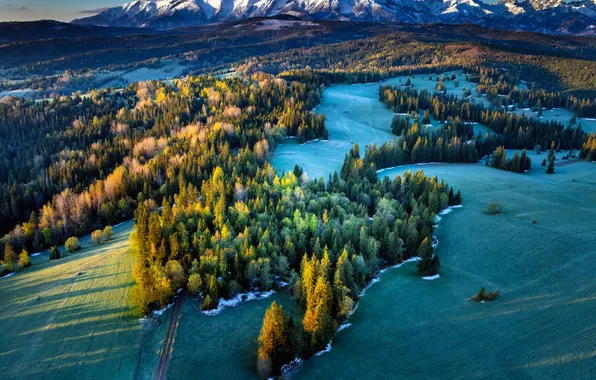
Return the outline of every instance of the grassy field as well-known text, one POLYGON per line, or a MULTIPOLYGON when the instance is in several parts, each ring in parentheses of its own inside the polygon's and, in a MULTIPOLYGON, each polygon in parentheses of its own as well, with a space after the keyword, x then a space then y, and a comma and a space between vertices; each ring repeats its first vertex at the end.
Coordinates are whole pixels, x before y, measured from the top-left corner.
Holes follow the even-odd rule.
MULTIPOLYGON (((316 109, 316 113, 327 116, 326 125, 330 138, 326 141, 315 141, 300 145, 294 139, 289 139, 283 144, 277 147, 274 153, 273 164, 279 170, 293 170, 295 164, 301 165, 311 179, 323 176, 326 180, 333 171, 340 171, 345 155, 355 143, 359 144, 362 154, 365 146, 374 143, 379 144, 390 141, 398 137, 391 134, 390 125, 395 114, 379 101, 378 89, 382 84, 393 85, 406 84, 407 76, 398 76, 379 83, 345 85, 333 86, 325 90, 321 103, 316 109)), ((473 83, 467 81, 460 71, 456 71, 461 85, 456 88, 453 81, 445 82, 448 93, 462 97, 464 87, 475 87, 473 83)), ((411 81, 417 90, 427 89, 434 92, 437 82, 433 80, 428 80, 428 75, 415 75, 411 81)), ((474 127, 475 133, 485 133, 487 128, 477 123, 474 127)), ((484 102, 486 98, 480 97, 473 100, 484 102)), ((437 121, 432 121, 434 128, 439 125, 437 121)), ((451 71, 445 75, 451 75, 451 71)))
MULTIPOLYGON (((90 244, 89 235, 80 239, 83 250, 65 256, 59 260, 50 262, 47 252, 31 258, 34 265, 8 278, 0 279, 0 292, 4 306, 0 310, 0 377, 7 379, 36 378, 53 379, 112 379, 153 378, 157 362, 163 323, 157 328, 147 324, 144 328, 129 308, 129 297, 133 281, 131 275, 134 258, 129 252, 128 237, 133 223, 129 221, 114 227, 114 240, 100 245, 90 244)), ((62 254, 67 252, 60 247, 62 254)))
POLYGON ((383 274, 381 281, 370 288, 352 317, 352 326, 340 332, 335 338, 330 352, 308 361, 296 377, 301 379, 432 378, 466 379, 473 378, 541 379, 592 378, 596 370, 596 270, 594 236, 596 229, 596 163, 579 162, 556 169, 556 175, 547 175, 539 165, 523 176, 478 165, 435 165, 413 166, 385 171, 384 175, 394 176, 408 169, 423 169, 428 175, 437 175, 462 191, 464 207, 444 216, 437 230, 439 246, 437 251, 441 258, 441 277, 433 281, 423 281, 416 275, 413 263, 383 274), (468 301, 483 285, 488 291, 501 290, 501 299, 483 304, 468 301), (487 215, 487 202, 502 202, 504 211, 499 215, 487 215))
MULTIPOLYGON (((541 121, 547 121, 554 120, 559 122, 563 124, 564 126, 568 126, 573 116, 573 113, 566 109, 554 109, 550 110, 544 109, 542 111, 542 116, 541 121)), ((588 118, 585 119, 577 117, 575 125, 582 125, 582 130, 587 133, 596 132, 596 120, 588 118)), ((517 108, 515 112, 519 115, 522 114, 526 115, 528 117, 534 117, 538 118, 538 112, 533 111, 529 108, 521 109, 517 108)))
POLYGON ((199 377, 203 379, 257 379, 256 364, 257 341, 265 311, 273 301, 282 305, 287 315, 292 314, 299 316, 300 312, 296 302, 289 296, 287 287, 264 299, 247 301, 233 308, 228 308, 213 316, 205 315, 199 312, 200 303, 191 297, 187 297, 184 301, 180 316, 174 344, 174 348, 168 371, 168 379, 182 379, 199 377))

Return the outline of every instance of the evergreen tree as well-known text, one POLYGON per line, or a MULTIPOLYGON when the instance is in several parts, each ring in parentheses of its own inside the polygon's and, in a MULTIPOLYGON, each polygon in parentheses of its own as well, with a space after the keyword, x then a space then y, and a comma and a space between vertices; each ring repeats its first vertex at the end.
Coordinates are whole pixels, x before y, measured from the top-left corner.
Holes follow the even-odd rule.
POLYGON ((262 378, 268 378, 273 374, 277 376, 282 365, 290 361, 292 357, 292 352, 290 344, 290 337, 288 329, 288 322, 284 313, 282 306, 278 306, 275 300, 268 309, 265 314, 258 340, 259 344, 258 352, 257 367, 262 378))

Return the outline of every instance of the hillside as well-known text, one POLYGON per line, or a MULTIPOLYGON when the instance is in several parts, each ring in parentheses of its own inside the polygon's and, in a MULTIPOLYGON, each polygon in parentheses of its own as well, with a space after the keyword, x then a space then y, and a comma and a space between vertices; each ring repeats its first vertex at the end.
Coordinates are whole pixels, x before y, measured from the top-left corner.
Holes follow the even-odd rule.
POLYGON ((80 239, 83 249, 70 254, 60 247, 64 257, 55 261, 49 261, 48 251, 31 258, 33 266, 9 277, 0 279, 0 292, 3 296, 3 306, 0 310, 0 332, 3 355, 0 365, 0 371, 5 379, 41 377, 48 379, 83 378, 151 378, 157 365, 159 345, 159 336, 165 323, 146 332, 130 307, 130 294, 133 283, 131 273, 135 257, 130 253, 128 241, 133 222, 129 221, 114 227, 114 239, 100 245, 91 242, 89 235, 80 239))

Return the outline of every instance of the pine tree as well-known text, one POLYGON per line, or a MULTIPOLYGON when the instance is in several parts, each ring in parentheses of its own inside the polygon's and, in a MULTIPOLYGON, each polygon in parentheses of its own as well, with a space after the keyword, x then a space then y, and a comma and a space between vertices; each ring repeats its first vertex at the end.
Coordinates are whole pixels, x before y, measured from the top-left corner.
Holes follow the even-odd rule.
POLYGON ((275 300, 266 312, 263 321, 258 340, 259 344, 258 352, 257 367, 262 378, 268 378, 273 374, 277 375, 281 366, 289 361, 292 356, 288 326, 288 322, 284 313, 282 306, 278 306, 275 300))
POLYGON ((554 159, 554 155, 550 157, 547 169, 546 168, 546 173, 549 174, 554 174, 554 164, 555 160, 554 159))

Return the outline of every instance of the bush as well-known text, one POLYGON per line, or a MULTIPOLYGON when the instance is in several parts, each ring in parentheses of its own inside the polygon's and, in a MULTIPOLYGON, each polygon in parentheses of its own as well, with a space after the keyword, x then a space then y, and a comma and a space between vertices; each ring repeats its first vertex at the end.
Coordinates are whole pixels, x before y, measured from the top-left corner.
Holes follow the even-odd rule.
POLYGON ((498 298, 500 293, 498 290, 488 293, 485 293, 484 297, 484 301, 492 301, 498 298))
POLYGON ((489 302, 494 300, 498 298, 500 293, 498 290, 488 293, 485 292, 485 290, 484 286, 482 286, 479 292, 475 295, 471 297, 471 300, 476 302, 487 301, 489 302))
POLYGON ((103 231, 103 234, 106 240, 111 240, 113 236, 113 230, 111 226, 106 226, 103 231))
POLYGON ((19 257, 18 265, 20 269, 27 267, 31 265, 31 264, 28 252, 24 249, 23 249, 20 254, 19 257))
POLYGON ((60 259, 61 255, 60 256, 60 252, 57 246, 53 246, 51 247, 50 260, 55 260, 60 259))
POLYGON ((96 244, 100 244, 104 238, 104 235, 102 231, 98 229, 93 232, 91 236, 92 242, 93 240, 96 244))
POLYGON ((487 213, 492 215, 496 215, 501 213, 502 209, 502 204, 500 203, 495 202, 491 202, 487 204, 487 213))
POLYGON ((79 241, 77 237, 69 237, 65 243, 65 249, 70 253, 72 253, 80 249, 81 249, 81 247, 79 241))

